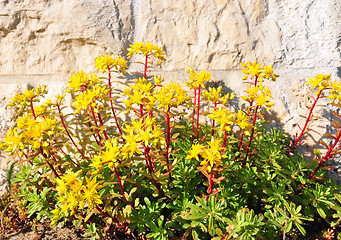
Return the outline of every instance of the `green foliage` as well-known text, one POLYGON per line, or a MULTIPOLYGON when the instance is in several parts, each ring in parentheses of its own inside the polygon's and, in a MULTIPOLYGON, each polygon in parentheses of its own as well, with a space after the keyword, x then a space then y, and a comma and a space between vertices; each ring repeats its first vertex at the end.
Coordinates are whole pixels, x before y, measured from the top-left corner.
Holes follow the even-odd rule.
POLYGON ((100 78, 96 74, 80 72, 72 74, 66 92, 72 95, 73 113, 65 114, 65 95, 58 95, 51 99, 43 100, 47 91, 44 86, 13 97, 11 106, 17 110, 18 116, 15 128, 10 130, 1 145, 2 149, 18 157, 19 172, 14 175, 10 169, 8 181, 19 186, 14 194, 28 218, 43 221, 50 218, 51 226, 59 226, 71 221, 76 227, 85 229, 85 235, 97 239, 112 235, 120 235, 123 239, 130 234, 151 239, 283 239, 287 236, 295 237, 307 235, 307 230, 320 221, 331 223, 330 227, 338 227, 341 217, 341 196, 336 185, 325 177, 326 162, 338 153, 341 133, 335 121, 336 132, 331 146, 325 145, 326 153, 315 149, 312 164, 295 150, 312 118, 312 113, 318 99, 329 95, 335 106, 341 88, 339 83, 330 81, 330 75, 319 75, 308 81, 314 90, 319 89, 303 129, 293 140, 282 131, 269 126, 263 117, 267 110, 273 106, 271 92, 263 82, 278 78, 270 66, 253 63, 242 64, 247 95, 241 97, 247 103, 243 109, 234 112, 228 102, 235 97, 233 93, 222 93, 222 87, 206 89, 212 75, 204 71, 197 73, 192 69, 186 70, 189 74, 188 91, 175 81, 164 85, 161 76, 147 76, 154 59, 160 64, 165 59, 163 50, 155 45, 135 42, 128 51, 128 58, 137 53, 141 55, 144 72, 133 83, 127 84, 123 91, 112 89, 114 74, 125 74, 128 62, 121 57, 102 56, 96 59, 96 68, 105 74, 100 78), (207 113, 202 110, 202 101, 207 103, 207 113), (208 117, 205 123, 198 121, 202 117, 208 117), (118 100, 123 93, 124 101, 118 100), (125 122, 121 119, 125 113, 125 122))

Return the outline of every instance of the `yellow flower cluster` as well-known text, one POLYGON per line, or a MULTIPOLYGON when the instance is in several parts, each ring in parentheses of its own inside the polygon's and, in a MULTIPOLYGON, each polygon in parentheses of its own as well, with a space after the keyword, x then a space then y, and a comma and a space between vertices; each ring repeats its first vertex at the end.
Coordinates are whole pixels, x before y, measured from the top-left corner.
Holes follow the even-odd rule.
POLYGON ((209 117, 214 120, 218 123, 220 124, 220 131, 223 132, 227 131, 227 132, 232 130, 232 124, 236 124, 237 125, 242 129, 247 129, 245 130, 252 128, 252 125, 250 124, 250 120, 247 114, 245 114, 242 110, 238 110, 238 112, 237 113, 229 111, 227 108, 219 107, 218 109, 214 110, 212 110, 212 113, 207 115, 209 117))
POLYGON ((161 62, 166 60, 164 56, 165 56, 165 52, 162 49, 162 48, 156 45, 154 45, 149 42, 145 43, 136 41, 135 44, 131 45, 130 46, 129 44, 130 48, 128 48, 128 53, 127 55, 129 59, 133 54, 142 54, 146 56, 153 55, 158 59, 159 59, 159 64, 161 64, 161 62))
POLYGON ((235 94, 233 93, 227 93, 226 95, 222 96, 220 96, 220 94, 222 90, 222 86, 217 87, 219 88, 213 88, 209 87, 209 90, 204 92, 202 95, 203 97, 207 99, 208 102, 216 103, 220 103, 224 105, 226 104, 228 100, 231 100, 235 98, 235 94))
POLYGON ((252 125, 250 124, 250 120, 247 114, 246 114, 241 110, 239 109, 237 113, 235 113, 236 118, 235 123, 236 124, 242 129, 247 129, 245 130, 252 128, 252 125))
POLYGON ((330 91, 330 96, 329 94, 328 98, 331 99, 330 103, 335 103, 337 101, 339 105, 341 102, 341 83, 336 81, 335 79, 335 81, 331 83, 330 88, 331 88, 330 91))
POLYGON ((185 84, 189 87, 193 89, 197 89, 200 86, 204 88, 205 86, 204 84, 211 79, 211 75, 212 76, 210 72, 202 71, 201 70, 200 74, 196 73, 191 67, 190 69, 186 69, 186 72, 190 74, 189 79, 191 79, 187 82, 185 84))
POLYGON ((79 93, 79 95, 77 95, 73 104, 74 107, 76 108, 75 113, 79 113, 82 109, 86 110, 90 107, 92 107, 97 113, 98 109, 96 101, 98 99, 105 99, 107 96, 109 89, 105 86, 95 85, 92 89, 87 89, 83 92, 79 93))
POLYGON ((125 88, 124 91, 124 95, 128 95, 129 96, 128 100, 123 101, 125 104, 128 111, 131 109, 134 104, 145 104, 145 107, 150 111, 154 105, 156 100, 156 99, 152 93, 154 86, 151 82, 149 82, 144 78, 138 78, 140 79, 136 79, 136 83, 134 84, 129 84, 129 88, 125 88))
POLYGON ((270 66, 258 64, 257 61, 252 62, 242 63, 241 64, 243 68, 242 71, 245 75, 242 80, 246 80, 250 75, 252 80, 255 76, 256 76, 260 77, 258 79, 259 82, 262 82, 264 78, 266 79, 270 79, 274 81, 275 81, 277 77, 279 77, 280 76, 276 74, 275 75, 271 64, 270 66))
POLYGON ((331 74, 318 74, 314 77, 316 78, 309 78, 307 83, 305 84, 307 85, 311 85, 313 89, 316 89, 316 87, 318 91, 321 91, 330 87, 331 87, 331 83, 332 83, 330 79, 331 78, 331 74))
MULTIPOLYGON (((155 124, 156 122, 156 117, 152 118, 148 115, 145 119, 133 120, 131 125, 126 125, 124 131, 129 135, 133 135, 135 139, 136 142, 142 143, 146 146, 147 146, 152 143, 154 144, 158 144, 160 143, 164 145, 165 141, 163 137, 163 133, 159 127, 155 124)), ((129 138, 133 139, 132 137, 129 138)))
POLYGON ((80 71, 76 73, 72 73, 69 79, 68 85, 67 83, 68 89, 67 88, 66 92, 76 92, 80 89, 83 91, 90 85, 95 85, 99 83, 100 83, 98 76, 95 74, 90 73, 90 77, 89 74, 84 72, 81 69, 80 71), (82 87, 85 89, 81 89, 82 87))
POLYGON ((106 72, 106 70, 114 68, 117 72, 120 72, 125 75, 126 71, 127 67, 128 69, 127 62, 128 61, 124 60, 120 55, 120 57, 112 58, 112 57, 108 55, 104 55, 96 58, 96 62, 95 65, 96 69, 99 69, 102 73, 106 72))
POLYGON ((340 82, 335 80, 331 82, 331 74, 318 74, 313 78, 309 78, 306 84, 311 86, 313 90, 316 90, 315 95, 325 96, 325 94, 324 90, 329 90, 329 93, 327 97, 331 100, 330 103, 334 103, 337 101, 339 104, 341 101, 341 84, 340 82))
POLYGON ((103 203, 99 194, 98 195, 98 190, 104 186, 98 184, 96 177, 91 180, 87 177, 85 177, 85 184, 80 178, 81 170, 74 172, 69 168, 66 173, 59 179, 56 180, 56 188, 58 195, 58 199, 57 208, 56 208, 50 212, 54 215, 51 225, 55 224, 61 217, 65 217, 73 215, 77 209, 81 210, 87 207, 91 210, 93 209, 95 204, 101 204, 103 203))
POLYGON ((95 171, 91 174, 98 174, 102 169, 104 164, 108 164, 109 168, 113 169, 118 166, 121 156, 121 147, 118 142, 118 138, 113 138, 105 141, 104 146, 104 148, 99 155, 95 155, 92 160, 92 163, 89 165, 95 169, 95 171))
POLYGON ((207 115, 209 117, 214 120, 220 124, 220 130, 223 132, 232 130, 231 126, 234 122, 235 118, 235 116, 234 112, 230 112, 227 108, 221 107, 217 108, 219 109, 212 110, 212 113, 207 115))
POLYGON ((222 154, 222 153, 224 149, 222 146, 221 139, 217 139, 212 138, 210 142, 207 143, 209 144, 205 146, 198 144, 193 144, 191 150, 189 150, 188 155, 185 160, 188 160, 194 158, 196 158, 199 162, 199 155, 204 159, 201 161, 200 165, 207 166, 208 173, 209 171, 210 173, 215 164, 216 165, 221 163, 222 158, 226 157, 226 156, 222 154))
POLYGON ((31 150, 35 150, 41 147, 46 147, 50 145, 53 141, 52 136, 56 134, 62 130, 57 120, 50 116, 40 117, 36 119, 33 118, 32 114, 25 114, 21 117, 18 117, 16 121, 16 127, 8 131, 3 143, 1 144, 1 148, 13 155, 16 151, 23 150, 31 146, 31 150))
POLYGON ((248 96, 242 96, 241 98, 246 101, 251 102, 256 101, 256 105, 261 106, 266 106, 268 109, 274 105, 274 103, 270 102, 270 100, 272 97, 272 95, 271 90, 262 84, 259 84, 255 86, 254 85, 248 88, 246 88, 246 92, 248 93, 248 96))
POLYGON ((28 90, 27 90, 23 93, 17 93, 15 97, 13 98, 11 98, 11 102, 9 104, 10 107, 17 108, 19 111, 18 115, 26 106, 29 106, 31 101, 34 102, 38 101, 37 98, 47 93, 47 90, 45 85, 39 85, 36 89, 28 90), (21 110, 18 108, 22 108, 21 110))
POLYGON ((188 98, 187 93, 182 87, 181 84, 176 83, 172 81, 171 81, 166 85, 164 86, 159 90, 155 92, 156 100, 159 103, 158 106, 161 109, 165 109, 165 111, 167 111, 172 107, 177 107, 182 104, 189 100, 189 96, 188 98))
POLYGON ((45 113, 45 114, 49 112, 53 104, 52 105, 52 101, 51 99, 47 99, 45 102, 40 105, 38 105, 34 107, 34 111, 36 115, 37 116, 38 116, 45 113))

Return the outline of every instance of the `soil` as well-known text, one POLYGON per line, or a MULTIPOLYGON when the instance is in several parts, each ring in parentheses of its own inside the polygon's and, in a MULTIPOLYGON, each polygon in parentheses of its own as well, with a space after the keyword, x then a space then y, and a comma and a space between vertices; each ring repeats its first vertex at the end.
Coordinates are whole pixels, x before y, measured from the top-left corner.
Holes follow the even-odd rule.
POLYGON ((38 227, 38 231, 34 231, 29 228, 16 233, 12 233, 5 237, 3 240, 87 240, 91 238, 83 237, 81 232, 71 228, 55 228, 51 229, 51 228, 38 227))

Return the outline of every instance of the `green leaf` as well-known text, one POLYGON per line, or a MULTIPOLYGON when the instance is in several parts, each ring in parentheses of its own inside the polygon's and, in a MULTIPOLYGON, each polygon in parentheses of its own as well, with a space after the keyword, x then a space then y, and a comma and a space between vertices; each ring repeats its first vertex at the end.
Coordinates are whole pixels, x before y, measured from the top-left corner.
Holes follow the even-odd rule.
POLYGON ((198 233, 194 230, 192 230, 192 234, 193 240, 200 240, 198 233))
POLYGON ((305 230, 302 226, 303 225, 301 225, 295 221, 295 225, 302 234, 303 235, 305 236, 306 235, 306 231, 305 230))
POLYGON ((326 214, 322 208, 318 206, 317 205, 316 209, 319 214, 322 218, 326 218, 326 214))

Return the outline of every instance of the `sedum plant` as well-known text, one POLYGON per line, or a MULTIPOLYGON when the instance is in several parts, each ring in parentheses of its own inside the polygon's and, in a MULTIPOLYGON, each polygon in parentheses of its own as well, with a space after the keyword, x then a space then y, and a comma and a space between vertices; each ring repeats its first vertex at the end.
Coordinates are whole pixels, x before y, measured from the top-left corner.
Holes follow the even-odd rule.
MULTIPOLYGON (((339 224, 341 213, 341 196, 338 192, 338 186, 325 176, 326 162, 340 153, 340 121, 334 120, 335 135, 327 134, 331 143, 321 142, 327 151, 314 150, 315 158, 310 162, 295 150, 308 128, 319 99, 330 98, 330 104, 340 107, 341 83, 332 80, 330 75, 320 74, 306 82, 316 94, 305 124, 293 140, 279 129, 266 130, 263 116, 274 104, 271 91, 266 85, 266 81, 275 81, 277 77, 271 66, 249 62, 242 65, 246 90, 242 98, 246 103, 246 107, 238 109, 231 108, 230 101, 235 98, 235 93, 224 93, 221 87, 207 87, 213 83, 210 72, 188 69, 189 79, 185 86, 173 81, 165 82, 161 75, 149 75, 151 68, 166 60, 164 51, 159 47, 149 43, 135 42, 128 50, 127 58, 137 55, 141 69, 134 80, 123 80, 128 67, 127 62, 123 57, 100 56, 96 60, 96 67, 102 75, 80 71, 71 75, 65 93, 46 100, 47 88, 43 86, 16 95, 10 104, 17 112, 16 124, 2 141, 1 148, 18 159, 19 171, 11 182, 21 186, 15 194, 20 200, 26 216, 40 222, 50 218, 51 227, 62 226, 71 222, 94 239, 111 236, 123 239, 129 237, 155 239, 269 239, 302 238, 311 229, 322 226, 329 231, 334 231, 339 224), (72 106, 68 107, 65 101, 66 95, 72 95, 72 106), (113 89, 113 82, 124 85, 123 90, 113 89), (203 111, 204 104, 209 107, 208 111, 203 111)), ((332 112, 337 118, 341 118, 336 112, 332 112)))

